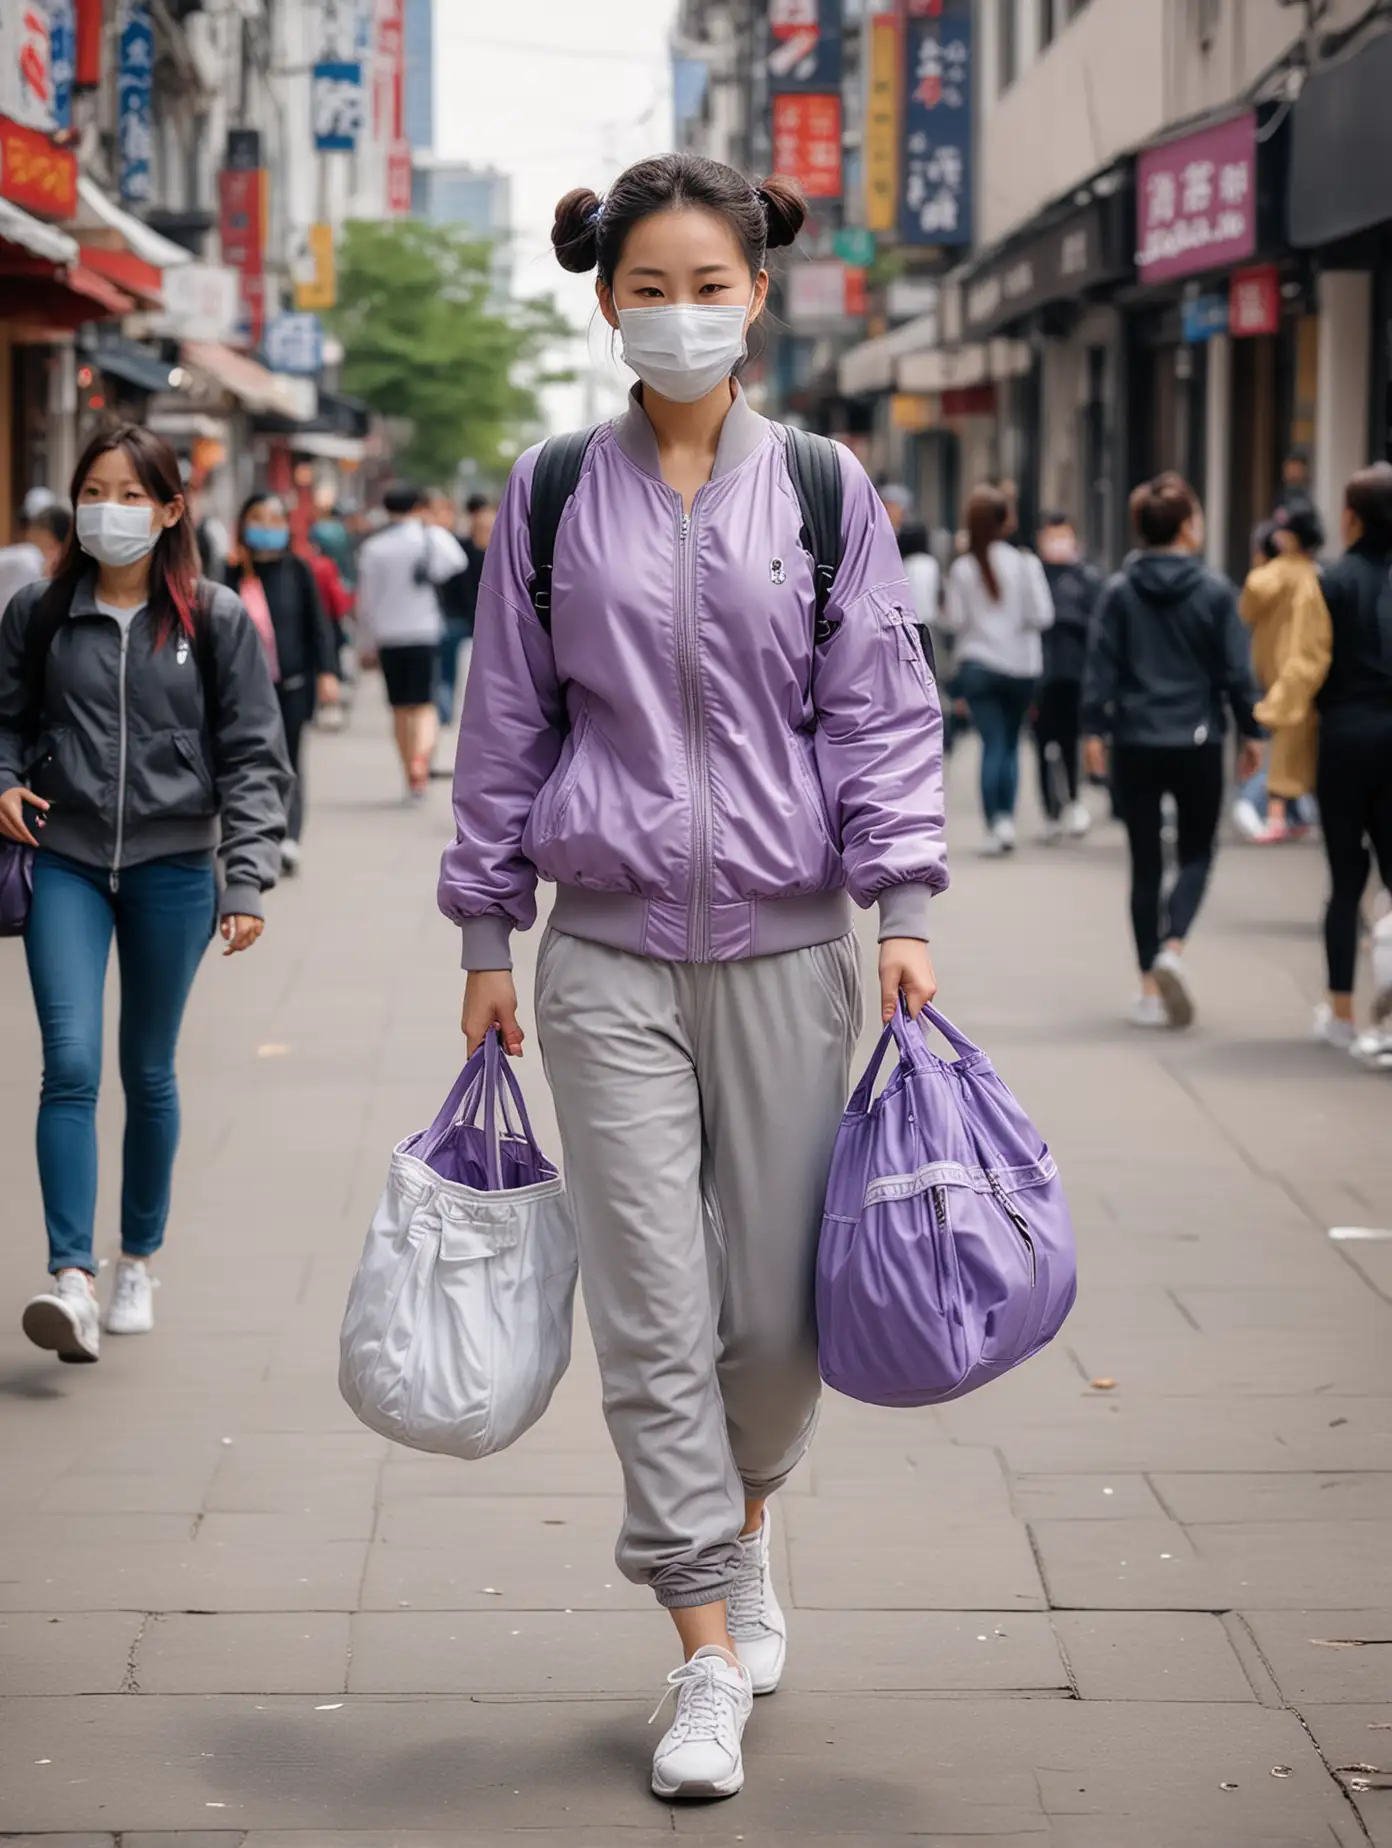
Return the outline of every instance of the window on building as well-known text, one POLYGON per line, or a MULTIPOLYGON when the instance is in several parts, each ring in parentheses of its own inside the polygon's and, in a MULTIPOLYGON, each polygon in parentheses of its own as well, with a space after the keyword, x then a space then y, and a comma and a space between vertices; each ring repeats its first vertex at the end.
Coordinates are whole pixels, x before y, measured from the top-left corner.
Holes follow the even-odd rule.
POLYGON ((1017 21, 1017 0, 997 0, 996 15, 998 70, 998 90, 1002 94, 1013 84, 1019 72, 1017 21))

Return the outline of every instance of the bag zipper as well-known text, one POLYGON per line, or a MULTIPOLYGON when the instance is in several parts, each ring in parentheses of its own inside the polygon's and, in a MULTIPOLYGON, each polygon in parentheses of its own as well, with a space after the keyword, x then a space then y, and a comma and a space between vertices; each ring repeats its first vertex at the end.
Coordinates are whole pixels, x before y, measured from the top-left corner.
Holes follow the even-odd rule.
POLYGON ((113 862, 109 878, 109 889, 113 895, 118 894, 124 841, 128 752, 127 663, 131 623, 121 628, 118 682, 118 766, 116 838, 113 862))
POLYGON ((695 501, 690 515, 679 504, 677 641, 684 710, 687 725, 686 754, 693 799, 693 873, 688 925, 690 958, 696 963, 710 960, 710 926, 709 905, 711 824, 704 695, 700 677, 699 648, 696 616, 694 548, 692 541, 695 501))
POLYGON ((1012 1197, 1007 1194, 995 1173, 990 1173, 987 1177, 993 1193, 1014 1226, 1027 1251, 1029 1259, 1031 1289, 1037 1287, 1037 1252, 1026 1219, 1012 1197))

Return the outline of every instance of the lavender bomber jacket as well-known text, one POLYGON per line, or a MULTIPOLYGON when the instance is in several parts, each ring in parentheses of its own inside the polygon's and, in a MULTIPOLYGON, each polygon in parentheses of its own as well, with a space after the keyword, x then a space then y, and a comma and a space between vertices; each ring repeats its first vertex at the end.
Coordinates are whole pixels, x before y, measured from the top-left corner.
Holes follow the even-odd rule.
POLYGON ((685 517, 680 496, 662 480, 655 435, 636 393, 628 411, 596 436, 556 539, 550 636, 531 607, 528 504, 537 449, 515 465, 486 555, 454 780, 455 840, 443 856, 438 903, 462 928, 465 969, 509 969, 511 932, 534 924, 538 876, 559 887, 551 920, 559 930, 633 953, 684 963, 734 960, 830 942, 851 929, 851 903, 880 905, 880 936, 927 936, 928 898, 946 887, 940 704, 915 631, 914 607, 891 528, 864 469, 842 449, 845 554, 827 611, 835 632, 814 647, 812 560, 800 543, 801 514, 786 464, 783 433, 737 394, 721 434, 713 475, 685 517))

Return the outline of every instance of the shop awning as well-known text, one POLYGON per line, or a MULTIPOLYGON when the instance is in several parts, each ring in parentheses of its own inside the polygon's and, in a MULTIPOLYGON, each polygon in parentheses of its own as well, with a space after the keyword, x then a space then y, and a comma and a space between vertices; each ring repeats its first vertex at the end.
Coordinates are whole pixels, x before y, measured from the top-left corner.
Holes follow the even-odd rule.
POLYGON ((10 244, 52 264, 68 264, 76 261, 79 254, 78 243, 67 233, 31 216, 9 201, 0 198, 0 245, 10 244))
POLYGON ((187 265, 194 260, 191 252, 168 239, 117 205, 88 176, 80 176, 78 182, 79 208, 75 223, 79 231, 100 226, 117 233, 132 254, 155 269, 162 270, 187 265))
POLYGON ((136 300, 81 263, 45 260, 6 244, 0 244, 0 277, 5 305, 13 318, 70 331, 87 322, 135 312, 136 300))
POLYGON ((297 423, 312 421, 317 409, 317 392, 312 380, 272 372, 247 356, 217 342, 184 342, 182 352, 187 363, 206 375, 221 389, 237 399, 250 411, 276 415, 297 423))
POLYGON ((176 368, 150 349, 128 340, 102 340, 90 353, 91 363, 104 373, 148 393, 164 393, 174 388, 173 377, 176 368))
POLYGON ((843 355, 839 363, 838 382, 842 395, 849 396, 890 391, 894 387, 897 362, 904 355, 937 347, 940 335, 939 315, 934 312, 910 321, 888 333, 860 344, 843 355))
POLYGON ((1392 88, 1392 34, 1391 30, 1371 39, 1363 48, 1310 73, 1294 107, 1288 208, 1290 242, 1298 248, 1311 248, 1338 241, 1385 222, 1392 216, 1392 110, 1387 99, 1392 88))

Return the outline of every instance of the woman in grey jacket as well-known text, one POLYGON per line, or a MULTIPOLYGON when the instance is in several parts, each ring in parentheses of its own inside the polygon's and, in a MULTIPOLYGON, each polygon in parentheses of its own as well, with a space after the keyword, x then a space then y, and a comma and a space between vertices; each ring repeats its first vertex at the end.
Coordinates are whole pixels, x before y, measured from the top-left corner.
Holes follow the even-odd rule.
POLYGON ((149 432, 128 424, 96 437, 78 464, 71 489, 77 525, 52 583, 28 586, 13 597, 0 622, 0 837, 37 847, 25 949, 45 1053, 37 1146, 54 1284, 25 1307, 24 1327, 31 1340, 68 1361, 95 1361, 100 1353, 93 1238, 97 1185, 96 1109, 106 968, 113 934, 121 970, 120 1068, 127 1101, 119 1265, 105 1324, 108 1333, 147 1333, 153 1324, 149 1260, 163 1240, 180 1125, 173 1057, 187 995, 219 916, 229 956, 249 947, 262 934, 262 892, 275 883, 290 774, 269 666, 255 628, 233 592, 198 580, 195 540, 173 452, 149 432), (213 857, 219 842, 225 880, 220 905, 213 857))

